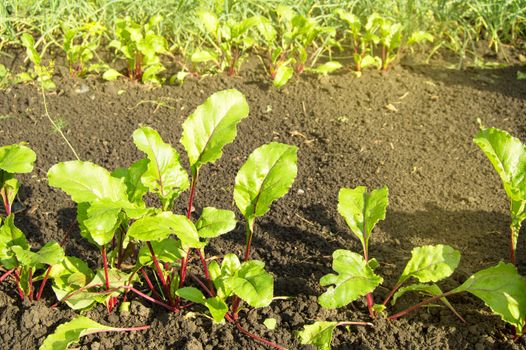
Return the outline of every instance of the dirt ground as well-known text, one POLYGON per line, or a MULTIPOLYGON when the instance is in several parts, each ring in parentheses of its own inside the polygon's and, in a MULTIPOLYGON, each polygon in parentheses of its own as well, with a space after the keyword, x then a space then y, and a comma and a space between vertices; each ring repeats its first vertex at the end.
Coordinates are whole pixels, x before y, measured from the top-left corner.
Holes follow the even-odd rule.
MULTIPOLYGON (((275 295, 295 297, 243 315, 244 325, 250 330, 291 349, 309 349, 299 344, 293 332, 316 320, 369 320, 362 300, 337 311, 322 310, 315 298, 323 292, 318 279, 330 271, 332 251, 343 248, 360 252, 360 246, 336 211, 338 189, 363 185, 370 187, 389 186, 390 202, 386 220, 377 225, 370 243, 370 255, 380 261, 379 273, 386 279, 375 295, 380 301, 397 279, 415 245, 446 243, 462 251, 462 260, 456 274, 440 285, 446 290, 463 282, 470 274, 508 258, 508 221, 506 194, 493 167, 471 140, 479 128, 478 117, 484 125, 502 128, 526 140, 526 82, 514 79, 518 67, 489 70, 450 70, 437 66, 398 66, 385 75, 368 71, 359 79, 349 72, 327 77, 304 76, 277 92, 259 70, 249 67, 234 79, 223 76, 154 89, 127 82, 105 83, 92 79, 77 81, 64 77, 57 80, 60 91, 46 96, 51 117, 62 124, 66 136, 83 160, 89 160, 111 169, 130 164, 141 156, 132 143, 131 132, 141 124, 152 126, 185 157, 180 143, 181 125, 194 108, 213 92, 234 87, 245 93, 251 109, 249 119, 241 122, 236 142, 226 147, 222 159, 203 168, 195 206, 212 206, 234 210, 232 195, 235 174, 253 149, 272 140, 298 145, 298 176, 288 196, 276 202, 267 216, 257 221, 253 257, 264 261, 275 277, 275 295), (261 324, 268 317, 276 318, 279 324, 273 332, 261 324)), ((51 239, 61 240, 75 217, 75 205, 63 192, 47 187, 46 171, 55 163, 73 159, 73 155, 45 116, 41 96, 35 86, 15 86, 0 92, 0 145, 27 141, 39 156, 33 173, 23 177, 20 199, 25 208, 17 217, 17 222, 36 248, 51 239)), ((333 349, 526 349, 526 340, 511 341, 511 330, 474 296, 462 295, 449 299, 468 323, 462 323, 446 308, 431 308, 418 311, 399 321, 374 320, 374 326, 335 330, 333 349)), ((107 313, 102 306, 86 313, 101 323, 123 326, 153 325, 150 331, 93 335, 81 339, 81 349, 264 349, 229 325, 215 325, 199 314, 176 315, 135 298, 128 314, 107 313)), ((0 285, 0 341, 5 349, 34 349, 60 324, 75 314, 64 305, 50 309, 55 300, 50 289, 41 303, 21 303, 9 282, 0 285)), ((206 255, 241 254, 243 247, 243 227, 239 224, 236 230, 212 242, 206 255)), ((75 227, 66 246, 67 255, 80 255, 94 268, 100 263, 97 250, 81 239, 75 227)), ((522 234, 518 257, 522 271, 526 272, 526 257, 522 234)), ((409 296, 396 310, 418 299, 409 296)), ((178 206, 181 210, 187 198, 183 195, 178 206)))

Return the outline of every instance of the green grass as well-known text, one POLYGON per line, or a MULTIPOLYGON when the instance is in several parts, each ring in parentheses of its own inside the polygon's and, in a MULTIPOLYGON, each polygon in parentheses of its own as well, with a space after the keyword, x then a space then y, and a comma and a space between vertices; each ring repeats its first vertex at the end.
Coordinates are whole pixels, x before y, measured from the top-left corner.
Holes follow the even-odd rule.
POLYGON ((334 10, 343 7, 364 18, 375 11, 401 24, 410 32, 418 30, 427 31, 434 35, 436 47, 449 49, 462 57, 475 54, 481 41, 497 52, 505 45, 518 45, 526 36, 526 0, 350 0, 222 0, 147 0, 3 0, 0 4, 0 51, 8 44, 16 43, 21 32, 29 32, 36 36, 39 51, 44 52, 51 45, 61 46, 61 34, 65 28, 72 28, 90 21, 98 21, 108 29, 106 35, 108 40, 112 38, 113 27, 117 18, 129 15, 138 22, 145 22, 151 15, 161 14, 165 19, 161 25, 161 33, 175 46, 184 49, 190 45, 203 46, 204 40, 195 19, 195 11, 202 8, 211 10, 224 18, 241 19, 253 15, 262 15, 268 18, 275 18, 274 9, 279 5, 289 5, 300 13, 315 17, 324 25, 340 25, 337 16, 333 15, 334 10))

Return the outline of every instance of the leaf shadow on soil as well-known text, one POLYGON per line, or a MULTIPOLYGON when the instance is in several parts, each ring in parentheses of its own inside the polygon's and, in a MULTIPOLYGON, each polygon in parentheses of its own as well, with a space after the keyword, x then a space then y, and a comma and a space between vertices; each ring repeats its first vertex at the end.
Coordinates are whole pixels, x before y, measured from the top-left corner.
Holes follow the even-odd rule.
MULTIPOLYGON (((388 210, 386 220, 379 225, 386 236, 386 240, 393 243, 398 249, 392 249, 392 244, 382 245, 371 243, 371 250, 381 256, 386 251, 395 260, 408 261, 410 257, 410 251, 416 246, 428 244, 447 244, 461 251, 462 257, 459 268, 470 274, 486 267, 493 265, 502 260, 508 261, 509 233, 509 217, 501 212, 477 210, 448 210, 440 207, 433 203, 425 203, 425 209, 412 212, 402 212, 394 210, 388 210)), ((521 237, 518 249, 518 261, 524 261, 524 237, 521 237)), ((403 268, 403 264, 398 264, 395 268, 399 274, 403 268)))
POLYGON ((437 81, 443 82, 446 86, 462 85, 477 90, 500 93, 501 94, 518 99, 526 99, 526 82, 516 79, 517 71, 524 71, 525 67, 518 65, 511 65, 506 67, 490 69, 476 68, 470 68, 463 70, 456 70, 443 67, 426 65, 413 65, 405 67, 416 73, 437 81))

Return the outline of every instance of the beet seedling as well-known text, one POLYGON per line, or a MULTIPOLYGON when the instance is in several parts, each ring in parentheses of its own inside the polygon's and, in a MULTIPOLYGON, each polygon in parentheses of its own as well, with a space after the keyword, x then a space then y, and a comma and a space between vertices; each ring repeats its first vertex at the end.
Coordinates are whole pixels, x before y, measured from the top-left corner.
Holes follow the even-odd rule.
POLYGON ((216 14, 208 11, 200 11, 198 14, 198 23, 203 30, 211 47, 212 48, 198 49, 194 51, 191 57, 191 61, 195 63, 202 63, 213 62, 219 71, 227 71, 229 76, 234 76, 238 71, 247 54, 248 50, 254 46, 256 42, 252 34, 254 29, 258 30, 265 33, 270 25, 269 20, 261 16, 255 16, 249 17, 237 22, 231 19, 225 20, 220 19, 216 14))
POLYGON ((34 39, 29 33, 23 33, 20 38, 22 46, 26 48, 26 55, 33 65, 32 69, 28 70, 28 71, 17 74, 17 80, 20 82, 24 82, 37 81, 41 85, 44 90, 51 91, 56 89, 56 86, 52 79, 54 71, 54 62, 52 61, 47 65, 43 65, 41 56, 36 49, 34 39))
POLYGON ((97 22, 89 22, 77 27, 68 29, 64 31, 63 49, 66 54, 66 58, 69 64, 70 74, 74 77, 79 77, 84 75, 89 69, 88 64, 95 57, 95 52, 99 46, 102 33, 105 31, 105 27, 97 22))
POLYGON ((505 131, 494 128, 488 128, 486 129, 481 129, 474 139, 474 143, 479 146, 490 161, 500 177, 507 195, 510 201, 510 214, 511 218, 510 233, 510 244, 509 253, 511 262, 516 265, 516 252, 517 242, 521 225, 526 217, 526 148, 520 140, 512 136, 505 131))
MULTIPOLYGON (((166 69, 160 61, 160 54, 167 54, 167 42, 165 38, 158 34, 158 25, 162 21, 162 17, 158 15, 151 17, 146 24, 142 25, 135 22, 128 16, 122 19, 117 19, 115 27, 115 32, 116 38, 110 42, 109 47, 114 49, 122 54, 126 59, 128 63, 128 77, 133 80, 141 81, 144 83, 150 83, 159 84, 163 81, 157 75, 166 69)), ((112 68, 105 72, 103 77, 108 80, 112 80, 118 77, 120 74, 112 68)))
MULTIPOLYGON (((361 297, 366 296, 370 315, 374 318, 379 314, 391 321, 429 304, 440 301, 465 323, 446 298, 464 292, 469 292, 483 301, 494 313, 513 326, 517 335, 522 334, 526 321, 526 281, 511 264, 500 263, 471 275, 464 283, 448 292, 443 292, 436 283, 450 276, 459 264, 460 252, 446 245, 433 245, 417 247, 412 250, 411 257, 397 282, 382 304, 372 304, 372 293, 384 280, 374 272, 379 263, 374 259, 370 259, 368 252, 368 241, 374 225, 385 216, 387 205, 387 187, 367 192, 366 187, 360 186, 354 189, 345 188, 340 190, 338 210, 345 219, 351 230, 360 240, 364 249, 363 256, 348 250, 338 249, 333 254, 333 269, 336 273, 323 276, 320 280, 321 286, 329 286, 326 292, 319 296, 318 301, 323 308, 333 309, 345 306, 361 297), (388 316, 385 309, 390 301, 393 306, 401 296, 409 292, 418 292, 429 297, 414 306, 388 316), (409 280, 416 280, 416 283, 406 285, 409 280)), ((332 330, 339 324, 335 322, 317 322, 298 333, 303 343, 315 344, 321 349, 329 349, 332 330)))

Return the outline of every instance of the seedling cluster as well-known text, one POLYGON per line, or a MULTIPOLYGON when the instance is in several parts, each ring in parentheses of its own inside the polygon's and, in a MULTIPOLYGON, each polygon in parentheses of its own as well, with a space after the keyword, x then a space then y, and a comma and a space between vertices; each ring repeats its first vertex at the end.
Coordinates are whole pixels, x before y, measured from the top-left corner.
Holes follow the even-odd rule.
MULTIPOLYGON (((108 170, 89 161, 75 160, 54 164, 47 173, 49 185, 65 192, 77 206, 77 220, 81 236, 100 251, 100 266, 94 271, 79 257, 65 255, 62 242, 50 242, 35 251, 15 224, 13 208, 20 185, 15 174, 31 172, 37 155, 26 145, 16 144, 0 148, 0 190, 5 214, 0 227, 0 282, 11 282, 21 299, 39 300, 48 281, 59 302, 81 312, 102 303, 110 313, 116 308, 126 309, 132 296, 162 307, 169 312, 180 313, 191 308, 199 308, 215 323, 231 323, 243 334, 269 347, 280 349, 284 347, 248 331, 239 323, 243 307, 259 308, 269 306, 274 298, 274 276, 265 269, 265 262, 251 259, 257 219, 265 215, 275 201, 287 194, 297 175, 297 147, 272 141, 255 149, 237 172, 232 197, 243 218, 244 233, 244 250, 240 257, 232 252, 221 257, 207 258, 207 245, 213 240, 234 230, 237 223, 236 214, 231 210, 204 206, 195 210, 196 197, 200 206, 207 199, 198 197, 201 169, 222 157, 223 149, 236 138, 238 124, 249 116, 249 107, 243 95, 237 90, 225 90, 213 94, 185 120, 180 141, 188 157, 189 170, 185 169, 175 148, 163 140, 157 131, 144 125, 133 132, 133 144, 145 155, 127 167, 108 170), (185 199, 186 212, 174 212, 176 200, 185 199), (148 206, 145 196, 158 198, 158 206, 148 206)), ((337 209, 362 247, 362 254, 341 248, 333 253, 333 273, 323 276, 319 282, 327 290, 317 298, 320 305, 328 309, 343 308, 362 297, 366 299, 370 320, 320 321, 304 327, 297 335, 302 344, 313 344, 320 349, 329 349, 333 330, 337 327, 356 325, 375 326, 370 322, 379 317, 393 321, 425 305, 441 303, 465 323, 448 298, 459 293, 468 292, 481 299, 491 311, 513 327, 516 336, 521 336, 525 330, 526 314, 526 279, 518 273, 514 264, 501 263, 474 273, 457 287, 444 292, 437 283, 450 277, 460 263, 460 252, 452 247, 440 244, 415 247, 402 273, 380 304, 375 291, 385 280, 375 272, 380 263, 369 254, 369 244, 376 225, 385 218, 388 205, 388 188, 384 187, 370 191, 364 186, 340 189, 337 209), (401 311, 392 311, 397 301, 407 293, 419 293, 426 297, 418 303, 401 311)), ((512 218, 510 256, 514 263, 518 231, 524 216, 523 175, 526 153, 521 141, 498 129, 482 129, 475 139, 498 171, 509 197, 512 218)), ((105 326, 82 316, 60 326, 42 344, 41 349, 64 349, 82 336, 97 332, 142 330, 149 327, 117 328, 105 326)), ((129 67, 138 72, 136 59, 129 67)), ((137 50, 132 59, 143 56, 137 50)))

